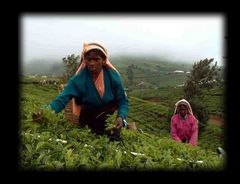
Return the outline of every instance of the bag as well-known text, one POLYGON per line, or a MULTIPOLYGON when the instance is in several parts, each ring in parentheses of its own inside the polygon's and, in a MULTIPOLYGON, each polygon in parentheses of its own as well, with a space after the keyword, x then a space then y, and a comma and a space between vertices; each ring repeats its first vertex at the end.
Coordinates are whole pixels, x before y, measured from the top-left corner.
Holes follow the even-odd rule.
POLYGON ((132 122, 127 124, 127 129, 133 130, 137 130, 137 126, 136 126, 135 122, 132 122))
POLYGON ((66 106, 64 110, 65 118, 69 121, 74 124, 79 125, 79 116, 75 115, 73 112, 73 107, 72 102, 73 104, 73 99, 71 99, 66 106))

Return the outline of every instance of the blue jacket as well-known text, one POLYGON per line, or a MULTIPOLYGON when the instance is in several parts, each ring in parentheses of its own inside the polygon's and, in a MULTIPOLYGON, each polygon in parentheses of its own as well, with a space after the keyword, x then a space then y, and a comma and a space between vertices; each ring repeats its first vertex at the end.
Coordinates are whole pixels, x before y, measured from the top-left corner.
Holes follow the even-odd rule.
POLYGON ((116 101, 118 106, 118 115, 125 119, 127 115, 128 109, 128 99, 125 92, 121 81, 120 76, 115 70, 103 67, 104 83, 105 91, 104 89, 104 94, 103 98, 101 98, 92 80, 90 73, 86 67, 79 73, 71 78, 68 83, 63 92, 50 103, 50 107, 57 113, 63 110, 69 101, 74 97, 77 103, 85 106, 91 109, 101 108, 114 101, 116 101))

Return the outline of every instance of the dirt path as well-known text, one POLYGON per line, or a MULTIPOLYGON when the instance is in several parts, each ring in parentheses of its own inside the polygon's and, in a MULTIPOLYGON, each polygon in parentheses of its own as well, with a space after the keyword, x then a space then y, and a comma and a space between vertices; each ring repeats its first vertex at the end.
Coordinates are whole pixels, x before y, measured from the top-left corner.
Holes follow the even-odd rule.
POLYGON ((223 117, 216 115, 210 115, 209 122, 213 124, 215 124, 221 126, 223 125, 224 121, 223 117))

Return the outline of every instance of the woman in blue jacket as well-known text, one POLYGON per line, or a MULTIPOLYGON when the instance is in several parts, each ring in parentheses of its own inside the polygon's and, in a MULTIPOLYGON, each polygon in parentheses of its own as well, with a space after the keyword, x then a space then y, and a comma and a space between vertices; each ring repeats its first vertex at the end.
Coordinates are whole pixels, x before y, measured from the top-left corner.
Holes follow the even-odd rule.
POLYGON ((57 98, 53 100, 50 104, 51 109, 57 113, 63 110, 69 101, 73 98, 73 113, 79 117, 79 122, 81 126, 87 125, 91 128, 93 132, 100 135, 105 133, 107 114, 113 114, 117 109, 117 117, 115 121, 116 126, 115 130, 120 130, 127 115, 128 109, 128 99, 124 90, 121 80, 119 72, 115 68, 109 61, 107 50, 103 46, 98 43, 84 43, 83 48, 81 59, 81 63, 76 73, 68 82, 64 89, 57 98))

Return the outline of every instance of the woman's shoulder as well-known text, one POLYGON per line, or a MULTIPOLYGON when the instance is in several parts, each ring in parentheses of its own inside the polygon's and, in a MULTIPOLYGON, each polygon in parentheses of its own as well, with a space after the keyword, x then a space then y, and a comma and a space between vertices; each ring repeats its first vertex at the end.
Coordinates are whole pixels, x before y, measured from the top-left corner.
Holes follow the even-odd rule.
POLYGON ((171 118, 173 120, 175 120, 179 117, 178 114, 174 114, 171 118))
POLYGON ((113 80, 117 80, 117 82, 120 78, 120 74, 118 72, 111 68, 108 68, 104 67, 104 69, 110 76, 113 80))
POLYGON ((83 79, 86 77, 87 73, 85 69, 82 69, 79 73, 72 76, 69 81, 74 82, 72 83, 77 83, 75 82, 79 83, 81 81, 85 81, 83 79), (82 80, 79 80, 80 79, 82 80))
POLYGON ((103 69, 113 75, 118 75, 119 77, 119 73, 115 70, 112 68, 103 67, 105 68, 103 69))
POLYGON ((193 121, 197 121, 197 119, 194 115, 190 114, 189 113, 189 118, 193 121))
POLYGON ((86 75, 87 71, 86 68, 82 68, 84 69, 80 70, 81 71, 73 76, 76 78, 81 77, 85 75, 86 75))

